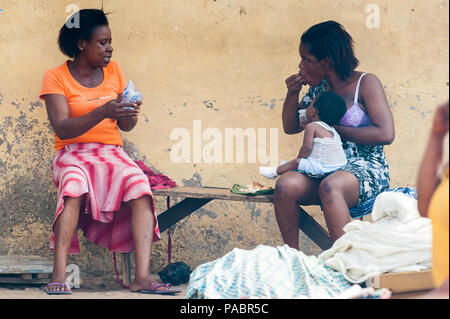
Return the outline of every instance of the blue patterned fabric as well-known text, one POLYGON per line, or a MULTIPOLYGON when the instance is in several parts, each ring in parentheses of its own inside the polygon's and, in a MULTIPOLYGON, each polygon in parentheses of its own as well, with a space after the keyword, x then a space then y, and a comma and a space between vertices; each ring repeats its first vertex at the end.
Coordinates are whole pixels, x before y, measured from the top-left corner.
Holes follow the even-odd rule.
MULTIPOLYGON (((358 218, 371 213, 376 198, 379 194, 376 195, 360 203, 349 209, 351 217, 354 218, 358 218)), ((387 192, 400 192, 407 195, 417 199, 416 187, 409 188, 411 187, 398 187, 396 188, 387 190, 387 192)))

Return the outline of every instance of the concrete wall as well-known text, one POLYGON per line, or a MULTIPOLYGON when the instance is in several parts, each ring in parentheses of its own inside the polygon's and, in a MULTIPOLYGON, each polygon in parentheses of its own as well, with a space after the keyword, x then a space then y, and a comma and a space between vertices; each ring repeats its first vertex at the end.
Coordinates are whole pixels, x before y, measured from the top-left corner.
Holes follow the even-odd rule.
MULTIPOLYGON (((434 109, 438 103, 448 99, 448 0, 409 1, 253 0, 173 0, 131 1, 104 0, 103 5, 109 16, 113 37, 114 59, 119 62, 127 77, 133 80, 144 96, 142 115, 136 129, 122 135, 131 156, 168 175, 180 185, 217 186, 230 187, 235 183, 264 182, 267 186, 272 184, 258 175, 259 158, 252 164, 247 155, 242 164, 235 159, 230 163, 224 162, 226 128, 266 129, 266 150, 269 155, 269 128, 278 129, 278 143, 272 142, 277 160, 293 158, 297 154, 302 136, 287 136, 282 132, 281 111, 286 90, 284 79, 297 71, 299 36, 311 25, 329 19, 340 21, 354 37, 356 53, 361 62, 360 70, 376 73, 384 85, 396 123, 396 139, 386 150, 391 169, 392 186, 414 185, 431 123, 434 109), (221 139, 223 150, 222 163, 206 163, 194 153, 203 148, 194 145, 195 120, 201 120, 202 133, 209 127, 221 139), (172 156, 178 139, 170 139, 171 135, 183 131, 190 134, 189 163, 175 163, 172 156), (379 20, 372 19, 376 13, 369 4, 375 4, 379 11, 379 20)), ((48 122, 45 107, 38 97, 44 71, 62 63, 66 58, 59 52, 56 42, 58 31, 68 15, 67 6, 73 3, 82 8, 101 7, 103 1, 81 0, 76 2, 55 0, 6 0, 0 2, 0 137, 0 254, 20 254, 49 256, 50 225, 54 215, 56 191, 52 183, 50 166, 53 154, 53 132, 48 122)), ((282 243, 271 205, 214 201, 173 228, 173 259, 184 261, 192 267, 219 257, 236 247, 252 248, 259 244, 277 245, 282 243)), ((71 257, 69 262, 79 264, 83 271, 96 274, 112 271, 112 260, 109 252, 82 239, 82 255, 71 257)), ((152 271, 159 271, 166 263, 167 236, 163 233, 163 240, 154 245, 152 271)), ((319 253, 318 247, 302 236, 302 249, 307 253, 319 253)), ((157 199, 158 211, 165 209, 165 200, 157 199)), ((324 222, 316 206, 312 211, 317 219, 324 222)))

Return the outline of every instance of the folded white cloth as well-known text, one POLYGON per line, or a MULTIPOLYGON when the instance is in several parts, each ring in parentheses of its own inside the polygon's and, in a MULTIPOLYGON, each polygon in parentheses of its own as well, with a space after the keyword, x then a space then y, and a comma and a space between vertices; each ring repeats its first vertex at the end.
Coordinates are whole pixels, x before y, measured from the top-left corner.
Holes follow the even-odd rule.
POLYGON ((376 274, 390 272, 425 270, 431 268, 431 251, 432 229, 430 219, 421 217, 417 209, 417 201, 412 197, 396 192, 384 192, 379 195, 375 201, 372 214, 373 222, 355 220, 344 227, 345 234, 336 241, 332 247, 319 255, 319 259, 323 260, 326 265, 342 273, 347 280, 353 283, 361 283, 376 274))

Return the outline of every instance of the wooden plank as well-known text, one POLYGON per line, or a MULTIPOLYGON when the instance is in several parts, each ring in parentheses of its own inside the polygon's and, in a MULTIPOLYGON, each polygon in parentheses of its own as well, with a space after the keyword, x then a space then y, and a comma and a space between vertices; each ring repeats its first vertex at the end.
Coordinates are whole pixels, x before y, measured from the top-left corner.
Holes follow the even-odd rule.
POLYGON ((373 276, 366 281, 366 285, 377 289, 380 288, 385 288, 389 289, 393 293, 397 293, 418 291, 422 291, 434 289, 434 284, 431 273, 431 270, 425 270, 423 271, 417 271, 401 272, 378 274, 373 276))
POLYGON ((50 283, 50 277, 46 278, 38 278, 33 276, 30 280, 26 279, 23 279, 20 275, 16 275, 12 274, 14 275, 0 275, 0 283, 15 284, 46 284, 50 283))
MULTIPOLYGON (((273 195, 261 195, 255 196, 243 195, 231 193, 230 188, 202 187, 179 187, 175 188, 156 190, 152 191, 155 196, 160 196, 181 197, 186 199, 158 216, 158 220, 161 232, 174 225, 179 221, 192 213, 213 199, 237 201, 256 202, 269 203, 273 203, 273 195)), ((329 249, 332 245, 332 242, 327 231, 308 214, 304 209, 300 207, 300 215, 301 213, 299 228, 314 242, 323 250, 329 249)))
POLYGON ((185 198, 198 198, 217 199, 235 201, 258 202, 264 202, 269 203, 273 202, 273 195, 261 195, 255 196, 247 195, 243 195, 231 193, 231 188, 201 187, 176 187, 178 188, 173 188, 157 190, 152 191, 153 195, 158 196, 182 197, 185 198))
POLYGON ((186 217, 212 200, 211 198, 186 198, 180 202, 159 215, 158 216, 158 222, 161 233, 174 225, 179 221, 186 217))
POLYGON ((131 283, 131 278, 130 255, 132 254, 128 253, 121 253, 122 271, 122 280, 125 285, 130 285, 131 283))
POLYGON ((327 250, 331 247, 333 243, 330 237, 328 232, 317 222, 300 206, 300 219, 299 228, 314 242, 323 250, 327 250))
POLYGON ((0 274, 15 274, 38 273, 52 273, 53 269, 53 260, 38 256, 29 256, 9 255, 0 256, 0 274))
POLYGON ((21 277, 23 279, 29 281, 33 279, 31 278, 33 278, 31 273, 24 273, 26 274, 22 274, 21 277))

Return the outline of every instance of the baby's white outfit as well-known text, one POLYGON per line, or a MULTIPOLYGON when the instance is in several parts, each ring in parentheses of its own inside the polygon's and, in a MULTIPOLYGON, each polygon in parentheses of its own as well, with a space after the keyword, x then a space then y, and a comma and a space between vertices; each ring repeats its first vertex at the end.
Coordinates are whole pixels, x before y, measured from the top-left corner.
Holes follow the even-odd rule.
POLYGON ((314 123, 323 127, 332 133, 334 137, 328 138, 313 138, 313 145, 311 153, 307 158, 301 158, 299 163, 298 170, 299 172, 307 174, 314 177, 325 175, 335 171, 347 164, 347 159, 342 146, 342 142, 339 135, 335 129, 322 121, 315 121, 314 123))
MULTIPOLYGON (((337 170, 347 164, 347 159, 343 149, 341 140, 339 135, 335 129, 331 127, 323 121, 315 121, 315 123, 323 127, 332 133, 334 137, 326 138, 314 138, 311 154, 306 158, 301 158, 298 166, 297 171, 316 178, 323 177, 337 170)), ((276 178, 278 175, 276 172, 276 167, 259 167, 259 172, 264 176, 270 179, 276 178)))

